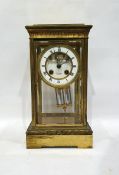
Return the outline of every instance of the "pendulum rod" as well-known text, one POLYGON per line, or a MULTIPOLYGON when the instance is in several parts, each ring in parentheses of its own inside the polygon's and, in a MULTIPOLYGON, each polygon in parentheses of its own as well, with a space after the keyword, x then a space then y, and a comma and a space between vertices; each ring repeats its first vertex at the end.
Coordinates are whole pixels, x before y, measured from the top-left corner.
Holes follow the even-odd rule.
POLYGON ((66 111, 67 107, 72 105, 71 93, 70 86, 69 86, 65 88, 55 88, 56 98, 57 107, 62 107, 66 113, 66 111))

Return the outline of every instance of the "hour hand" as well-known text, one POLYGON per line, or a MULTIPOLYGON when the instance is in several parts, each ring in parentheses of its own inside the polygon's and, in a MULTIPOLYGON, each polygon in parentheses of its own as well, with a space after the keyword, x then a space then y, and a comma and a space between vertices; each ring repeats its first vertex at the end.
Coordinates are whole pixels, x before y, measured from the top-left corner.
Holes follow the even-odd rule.
POLYGON ((62 65, 68 62, 70 60, 68 58, 66 59, 63 61, 62 61, 61 65, 62 65))

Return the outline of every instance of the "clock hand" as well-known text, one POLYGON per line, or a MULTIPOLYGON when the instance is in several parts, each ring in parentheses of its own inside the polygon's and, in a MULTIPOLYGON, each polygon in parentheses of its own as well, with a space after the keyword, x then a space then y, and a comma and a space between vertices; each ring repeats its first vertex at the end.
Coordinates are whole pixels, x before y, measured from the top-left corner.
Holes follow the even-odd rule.
POLYGON ((61 68, 62 63, 61 65, 61 59, 60 61, 57 57, 56 59, 57 63, 57 68, 61 68))
POLYGON ((68 61, 66 61, 61 64, 59 65, 62 65, 66 63, 68 61))
POLYGON ((57 63, 57 68, 61 68, 62 65, 66 63, 67 63, 68 60, 66 60, 66 61, 61 63, 57 63))
POLYGON ((61 64, 60 63, 60 61, 56 55, 55 59, 56 58, 57 65, 61 64))
POLYGON ((62 65, 68 62, 69 60, 70 59, 66 59, 65 61, 60 64, 62 65))
POLYGON ((57 68, 60 69, 61 68, 61 64, 57 64, 57 68))

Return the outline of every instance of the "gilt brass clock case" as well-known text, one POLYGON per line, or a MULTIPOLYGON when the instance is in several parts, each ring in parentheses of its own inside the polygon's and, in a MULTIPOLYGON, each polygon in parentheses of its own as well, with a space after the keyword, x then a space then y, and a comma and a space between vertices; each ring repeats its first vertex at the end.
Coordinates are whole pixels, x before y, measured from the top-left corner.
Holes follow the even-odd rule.
POLYGON ((87 89, 88 67, 88 39, 90 30, 92 27, 92 25, 77 24, 39 24, 37 25, 25 26, 29 34, 30 46, 30 59, 31 81, 31 93, 32 115, 32 120, 26 132, 26 147, 29 148, 55 147, 70 147, 87 148, 91 148, 93 144, 93 132, 87 120, 87 89), (43 55, 46 51, 55 46, 60 46, 65 47, 72 51, 75 55, 77 59, 78 63, 78 67, 77 72, 72 81, 62 86, 53 85, 47 82, 42 75, 39 67, 40 61, 43 55), (55 100, 55 93, 59 95, 55 100), (67 99, 68 103, 65 102, 67 99))

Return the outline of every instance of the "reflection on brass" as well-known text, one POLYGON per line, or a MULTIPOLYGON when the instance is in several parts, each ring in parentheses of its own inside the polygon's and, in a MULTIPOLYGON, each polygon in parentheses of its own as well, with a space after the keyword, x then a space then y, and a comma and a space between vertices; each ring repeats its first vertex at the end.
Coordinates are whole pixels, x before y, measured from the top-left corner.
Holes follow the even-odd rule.
MULTIPOLYGON (((27 130, 26 135, 26 147, 29 148, 54 147, 72 147, 87 148, 91 148, 93 144, 93 133, 87 121, 87 80, 88 72, 87 74, 88 66, 88 36, 89 32, 93 25, 75 24, 47 24, 43 25, 39 25, 25 26, 29 34, 30 40, 30 59, 31 79, 31 83, 32 121, 27 130), (68 83, 66 87, 60 87, 64 91, 56 89, 56 100, 58 108, 56 108, 60 111, 59 106, 64 108, 65 112, 60 112, 50 113, 42 111, 43 107, 43 95, 44 97, 42 86, 42 81, 44 81, 41 75, 39 67, 39 63, 41 58, 41 55, 49 48, 57 45, 61 45, 66 47, 72 50, 77 56, 79 64, 78 74, 72 83, 74 84, 74 91, 70 91, 69 86, 73 85, 68 83), (74 110, 71 112, 67 111, 70 105, 74 105, 74 110), (62 91, 59 96, 58 95, 60 91, 62 91), (65 94, 64 92, 65 88, 65 94)), ((50 98, 50 99, 46 97, 45 99, 50 103, 54 99, 50 98)), ((47 90, 49 85, 47 84, 47 90)), ((53 73, 50 71, 51 75, 53 73)), ((65 73, 68 74, 68 72, 65 73)))
POLYGON ((50 136, 44 135, 46 136, 42 135, 32 135, 34 136, 29 135, 28 137, 27 135, 27 148, 39 148, 56 147, 70 147, 87 148, 92 148, 93 136, 91 135, 56 135, 50 136))

